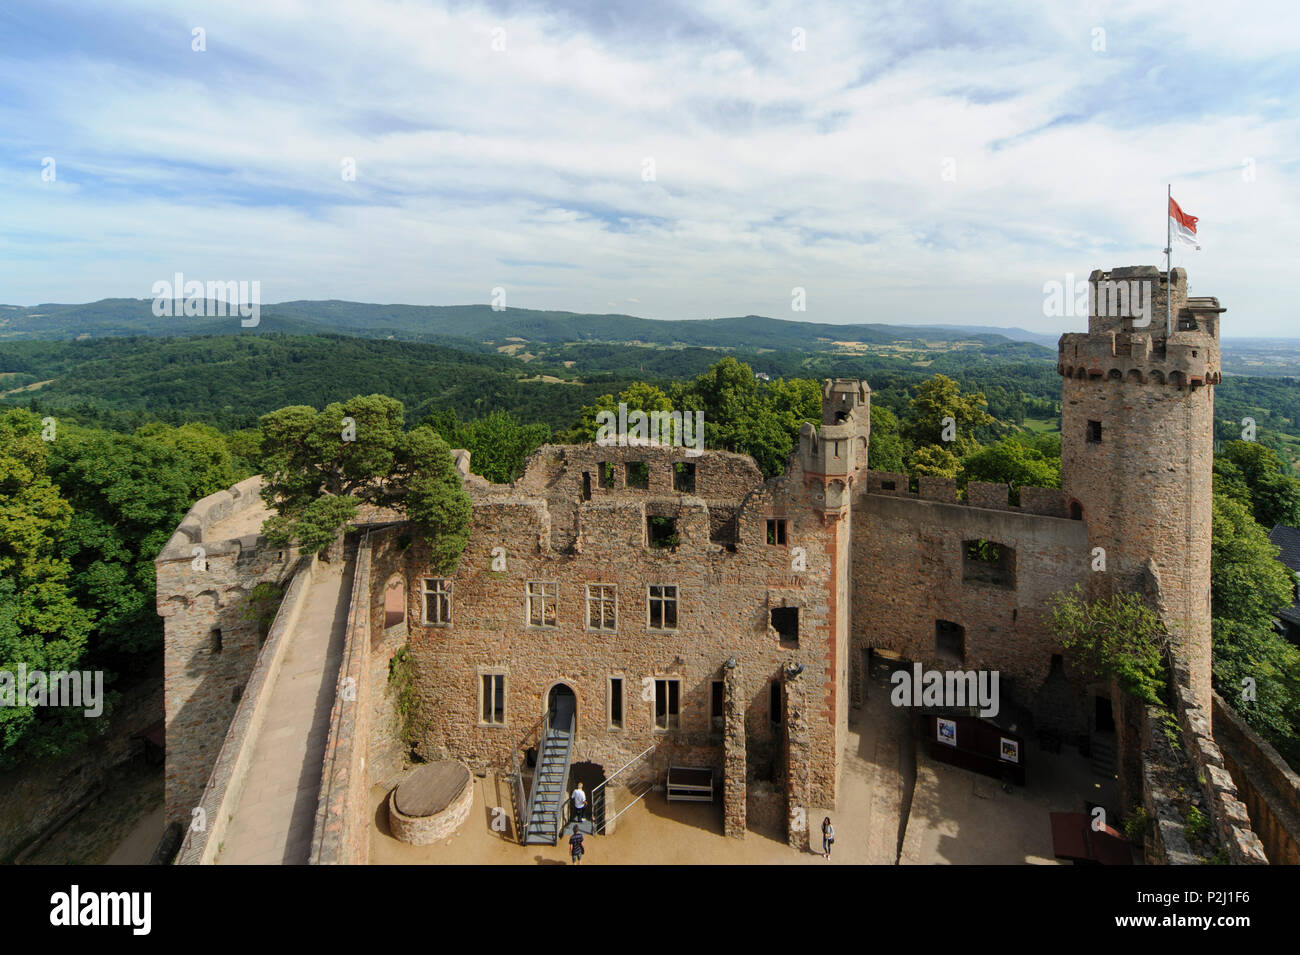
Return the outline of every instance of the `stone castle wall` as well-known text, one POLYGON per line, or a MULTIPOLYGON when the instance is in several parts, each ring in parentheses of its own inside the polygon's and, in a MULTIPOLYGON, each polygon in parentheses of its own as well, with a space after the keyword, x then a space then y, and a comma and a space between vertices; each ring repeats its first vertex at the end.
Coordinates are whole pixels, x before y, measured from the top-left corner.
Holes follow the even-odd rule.
POLYGON ((267 549, 258 536, 261 478, 256 476, 196 502, 156 560, 156 608, 164 620, 164 664, 166 739, 165 819, 188 824, 192 808, 196 808, 260 650, 258 622, 245 616, 249 592, 259 581, 285 582, 296 561, 296 550, 267 549))
MULTIPOLYGON (((422 749, 430 757, 451 756, 477 768, 508 766, 513 746, 541 719, 553 684, 564 681, 577 696, 578 742, 575 760, 596 762, 611 773, 652 744, 659 748, 624 784, 661 779, 670 762, 723 768, 722 712, 712 713, 712 683, 723 680, 723 664, 732 656, 743 662, 747 740, 771 767, 780 729, 771 720, 770 687, 788 661, 803 663, 816 700, 810 733, 815 771, 810 789, 821 804, 834 804, 839 734, 835 694, 845 678, 837 670, 835 565, 846 551, 847 521, 824 520, 810 500, 818 485, 805 486, 798 471, 765 483, 749 458, 711 451, 692 459, 680 449, 587 447, 538 450, 523 478, 510 488, 477 496, 471 540, 453 577, 453 621, 449 627, 423 625, 420 594, 428 566, 416 541, 405 559, 409 634, 425 724, 422 749), (586 584, 614 584, 618 595, 617 631, 611 633, 586 628, 586 584), (506 726, 484 725, 478 709, 480 676, 487 669, 507 673, 506 726), (681 680, 680 728, 658 732, 653 725, 653 680, 664 677, 681 680), (525 586, 529 580, 559 583, 556 628, 529 627, 525 586), (665 583, 679 587, 677 632, 648 628, 646 587, 665 583), (647 515, 676 517, 680 542, 674 550, 654 548, 646 540, 647 515), (799 608, 799 646, 783 646, 768 616, 776 607, 799 608), (710 512, 718 507, 736 515, 734 543, 711 540, 710 512), (609 677, 623 678, 624 727, 611 730, 608 721, 609 677), (674 463, 696 464, 696 494, 673 492, 674 463), (627 488, 627 463, 649 462, 649 488, 627 488), (786 545, 767 544, 767 518, 787 520, 786 545), (596 491, 600 463, 615 464, 616 485, 596 491), (806 569, 792 571, 792 552, 804 548, 806 569), (495 548, 504 550, 506 571, 491 570, 495 548), (584 501, 584 474, 590 475, 591 499, 584 501)), ((376 581, 391 571, 377 564, 376 581)))
MULTIPOLYGON (((908 494, 895 475, 870 473, 869 489, 895 483, 895 491, 863 494, 855 502, 853 518, 852 609, 855 674, 861 674, 861 652, 871 647, 891 651, 931 668, 952 669, 959 663, 938 653, 935 624, 940 618, 965 628, 965 657, 958 668, 998 670, 1002 697, 1013 696, 1029 707, 1049 675, 1053 655, 1062 653, 1044 603, 1054 594, 1088 580, 1092 573, 1084 524, 1008 506, 1006 485, 987 485, 972 494, 983 505, 954 503, 955 486, 939 479, 923 480, 924 496, 908 494), (965 579, 964 542, 983 539, 1014 550, 1014 587, 965 579)), ((1053 494, 1033 495, 1024 487, 1021 501, 1033 501, 1036 508, 1055 510, 1053 494)), ((1061 728, 1067 731, 1087 732, 1087 724, 1061 728)))

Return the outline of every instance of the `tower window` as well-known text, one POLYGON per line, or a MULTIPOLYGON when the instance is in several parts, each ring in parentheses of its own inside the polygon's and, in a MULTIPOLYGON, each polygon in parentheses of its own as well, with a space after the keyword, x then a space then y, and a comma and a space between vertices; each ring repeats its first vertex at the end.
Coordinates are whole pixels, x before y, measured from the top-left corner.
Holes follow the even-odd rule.
POLYGON ((626 483, 629 488, 647 489, 649 485, 649 466, 647 462, 628 462, 626 466, 626 483))
POLYGON ((785 518, 770 518, 766 520, 766 529, 767 543, 770 545, 781 546, 785 546, 787 542, 787 523, 785 518))
POLYGON ((221 654, 223 650, 223 638, 221 628, 213 628, 210 632, 210 652, 214 654, 221 654))
POLYGON ((1086 439, 1088 443, 1100 443, 1102 439, 1102 427, 1100 421, 1092 420, 1087 421, 1087 434, 1086 439))
POLYGON ((782 689, 780 681, 775 679, 770 682, 769 699, 770 722, 773 727, 780 727, 782 720, 781 710, 782 698, 781 693, 782 689))

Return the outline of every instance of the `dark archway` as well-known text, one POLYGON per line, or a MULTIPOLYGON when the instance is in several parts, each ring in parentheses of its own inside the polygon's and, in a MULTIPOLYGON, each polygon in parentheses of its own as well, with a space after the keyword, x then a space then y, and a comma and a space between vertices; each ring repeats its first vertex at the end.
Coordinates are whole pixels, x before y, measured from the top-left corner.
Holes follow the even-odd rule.
POLYGON ((565 729, 571 721, 576 736, 576 713, 577 705, 576 696, 572 688, 564 683, 557 683, 551 689, 548 695, 548 715, 553 727, 565 729))

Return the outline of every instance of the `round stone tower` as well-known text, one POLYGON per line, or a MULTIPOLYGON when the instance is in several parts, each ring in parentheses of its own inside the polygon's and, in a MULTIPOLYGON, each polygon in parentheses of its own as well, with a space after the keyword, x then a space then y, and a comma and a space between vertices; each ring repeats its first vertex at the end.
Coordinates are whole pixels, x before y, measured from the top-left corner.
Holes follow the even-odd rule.
POLYGON ((1062 485, 1073 517, 1086 521, 1090 547, 1105 550, 1105 572, 1094 575, 1102 591, 1136 591, 1150 597, 1172 637, 1176 655, 1190 671, 1192 693, 1208 719, 1211 709, 1211 645, 1210 572, 1212 512, 1213 386, 1220 380, 1219 317, 1223 310, 1214 298, 1187 298, 1185 270, 1173 269, 1172 279, 1153 266, 1094 271, 1089 278, 1089 332, 1064 334, 1059 343, 1058 371, 1062 376, 1062 485))

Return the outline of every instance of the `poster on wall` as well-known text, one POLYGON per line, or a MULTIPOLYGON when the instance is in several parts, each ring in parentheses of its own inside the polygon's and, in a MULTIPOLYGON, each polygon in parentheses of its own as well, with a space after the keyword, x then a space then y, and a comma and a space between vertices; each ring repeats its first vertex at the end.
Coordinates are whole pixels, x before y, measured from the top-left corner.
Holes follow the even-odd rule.
POLYGON ((957 745, 956 726, 955 721, 942 718, 937 718, 937 738, 938 742, 955 747, 957 745))
POLYGON ((1020 745, 1018 741, 1002 737, 1000 747, 1000 758, 1005 761, 1018 764, 1020 761, 1020 745))

